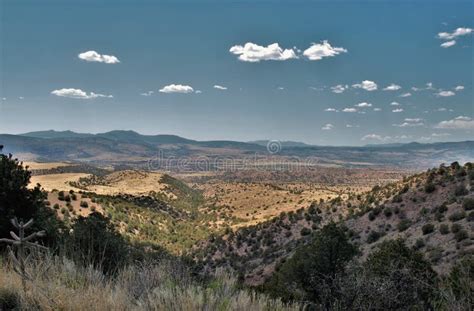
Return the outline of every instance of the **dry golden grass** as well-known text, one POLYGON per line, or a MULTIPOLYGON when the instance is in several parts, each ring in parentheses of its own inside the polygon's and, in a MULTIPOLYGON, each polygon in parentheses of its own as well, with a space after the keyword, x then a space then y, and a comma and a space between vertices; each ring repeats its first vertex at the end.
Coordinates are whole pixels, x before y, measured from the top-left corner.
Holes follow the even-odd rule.
POLYGON ((47 257, 28 266, 33 282, 27 282, 27 291, 23 291, 20 277, 7 265, 0 266, 0 299, 3 304, 7 300, 21 310, 118 310, 181 310, 185 311, 200 310, 299 310, 299 305, 289 306, 278 301, 246 290, 239 289, 235 278, 221 271, 215 275, 215 280, 207 286, 192 280, 188 272, 174 263, 163 261, 159 263, 131 266, 123 270, 113 279, 108 278, 92 268, 79 268, 70 261, 64 259, 47 257))
MULTIPOLYGON (((345 199, 349 191, 347 186, 331 186, 308 183, 291 183, 279 184, 257 183, 217 182, 218 183, 202 184, 198 187, 203 190, 206 198, 221 208, 237 218, 244 219, 245 223, 241 223, 237 226, 255 224, 267 220, 278 215, 282 212, 294 211, 300 208, 309 206, 313 202, 317 202, 321 199, 325 201, 340 196, 345 199)), ((349 187, 352 193, 361 193, 368 190, 369 187, 356 186, 358 187, 349 187)))
POLYGON ((82 173, 66 173, 62 174, 53 174, 33 176, 31 177, 31 181, 28 187, 35 187, 39 183, 43 189, 47 191, 51 191, 54 189, 67 191, 72 190, 77 191, 81 190, 70 185, 70 182, 78 181, 80 177, 81 178, 90 176, 90 174, 82 173))
POLYGON ((29 167, 29 169, 33 170, 37 170, 44 169, 44 170, 70 166, 73 164, 61 162, 47 162, 43 163, 37 162, 30 162, 28 161, 23 163, 24 165, 29 167))

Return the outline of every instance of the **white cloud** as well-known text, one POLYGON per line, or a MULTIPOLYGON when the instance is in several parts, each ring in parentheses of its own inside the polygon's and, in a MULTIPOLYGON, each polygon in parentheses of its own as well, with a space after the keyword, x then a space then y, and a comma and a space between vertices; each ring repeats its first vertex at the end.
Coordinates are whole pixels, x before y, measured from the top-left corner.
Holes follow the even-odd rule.
POLYGON ((276 88, 279 90, 284 90, 286 88, 279 86, 281 87, 276 88))
POLYGON ((227 87, 219 85, 214 85, 213 88, 220 90, 227 90, 227 87))
POLYGON ((91 51, 84 52, 79 54, 78 55, 79 58, 88 62, 99 62, 109 64, 113 64, 120 63, 119 59, 117 57, 110 55, 102 55, 95 51, 91 50, 91 51))
POLYGON ((80 89, 68 88, 62 88, 64 89, 52 90, 51 94, 62 97, 72 98, 77 99, 93 99, 101 97, 104 98, 113 98, 113 96, 111 95, 97 94, 93 92, 88 93, 80 89))
POLYGON ((398 85, 391 83, 393 84, 391 84, 383 89, 385 91, 394 91, 402 89, 400 88, 402 87, 398 85))
POLYGON ((354 106, 363 108, 368 107, 372 107, 372 104, 370 103, 364 102, 362 102, 354 106))
POLYGON ((149 96, 153 95, 154 93, 154 91, 149 91, 145 92, 140 94, 140 95, 148 97, 149 96))
POLYGON ((334 108, 326 108, 325 111, 328 112, 338 112, 338 110, 334 108))
POLYGON ((325 130, 331 130, 335 127, 333 125, 328 123, 328 124, 325 125, 320 129, 325 130))
POLYGON ((269 60, 273 60, 282 61, 290 59, 295 59, 299 57, 296 54, 294 49, 282 49, 278 43, 274 43, 267 46, 267 47, 256 44, 249 42, 247 42, 244 46, 240 45, 235 45, 230 48, 229 52, 235 55, 239 55, 238 58, 239 60, 247 62, 257 62, 269 60))
POLYGON ((397 109, 392 110, 392 112, 397 113, 405 111, 401 108, 397 108, 397 109))
POLYGON ((374 108, 373 111, 380 111, 383 109, 379 108, 374 108))
POLYGON ((424 126, 424 123, 422 122, 404 122, 400 124, 392 124, 393 126, 398 127, 417 127, 424 126))
POLYGON ((448 97, 456 95, 457 94, 452 91, 439 91, 439 92, 435 94, 439 97, 448 97))
POLYGON ((404 121, 407 122, 420 122, 423 120, 420 118, 405 118, 404 121))
POLYGON ((346 124, 346 128, 357 128, 361 126, 357 125, 346 124))
POLYGON ((408 92, 406 93, 404 93, 399 96, 400 97, 402 97, 403 98, 412 96, 412 94, 408 92))
POLYGON ((389 136, 382 136, 378 134, 369 134, 364 136, 360 139, 363 141, 370 140, 382 141, 383 142, 393 139, 389 136))
POLYGON ((338 85, 331 87, 331 91, 334 93, 335 93, 339 94, 344 92, 344 91, 348 89, 348 85, 338 85))
POLYGON ((200 94, 203 92, 201 90, 197 90, 196 89, 195 94, 200 94))
POLYGON ((18 99, 23 100, 25 98, 21 96, 19 97, 18 98, 18 99))
POLYGON ((3 97, 2 100, 5 101, 8 99, 5 97, 3 97))
POLYGON ((181 93, 185 94, 188 93, 192 93, 195 91, 194 90, 191 86, 178 84, 172 84, 165 86, 159 90, 159 92, 164 93, 181 93))
POLYGON ((348 112, 352 113, 357 111, 357 109, 353 108, 345 108, 341 111, 346 112, 348 112))
POLYGON ((465 89, 465 87, 461 85, 459 85, 455 87, 454 90, 457 91, 461 91, 465 89))
POLYGON ((308 49, 304 50, 303 55, 309 59, 310 60, 320 60, 325 57, 333 57, 340 54, 341 53, 347 53, 347 49, 340 47, 332 47, 328 41, 326 40, 325 40, 321 43, 312 43, 312 44, 308 49))
POLYGON ((443 107, 442 108, 438 108, 436 111, 442 112, 447 111, 447 109, 443 107))
POLYGON ((393 102, 389 105, 394 106, 399 106, 401 105, 397 102, 393 102))
POLYGON ((444 40, 451 40, 461 36, 469 35, 469 34, 473 33, 473 29, 471 28, 460 27, 460 28, 455 29, 454 31, 450 33, 448 32, 442 32, 438 33, 438 38, 444 40))
POLYGON ((447 41, 441 44, 440 46, 444 48, 448 48, 453 46, 456 45, 456 41, 454 40, 449 40, 451 41, 447 41))
POLYGON ((451 136, 451 134, 447 133, 432 133, 431 136, 434 137, 444 137, 451 136))
POLYGON ((446 129, 470 129, 468 130, 474 129, 474 121, 472 118, 465 116, 459 116, 455 118, 450 120, 442 121, 435 126, 435 128, 446 129))
POLYGON ((365 80, 360 83, 351 85, 354 88, 361 88, 367 91, 373 91, 377 90, 378 87, 376 83, 372 81, 368 80, 365 80))

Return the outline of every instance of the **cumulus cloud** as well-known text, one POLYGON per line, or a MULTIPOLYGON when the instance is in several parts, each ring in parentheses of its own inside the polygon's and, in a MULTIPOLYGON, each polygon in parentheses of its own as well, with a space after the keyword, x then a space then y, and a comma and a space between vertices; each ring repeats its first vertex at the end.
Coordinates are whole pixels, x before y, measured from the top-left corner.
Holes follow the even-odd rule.
POLYGON ((330 88, 333 93, 337 93, 338 94, 342 93, 346 90, 348 89, 348 85, 338 85, 334 86, 330 88))
POLYGON ((404 93, 399 96, 400 97, 402 97, 403 98, 412 96, 412 94, 408 92, 406 93, 404 93))
POLYGON ((325 40, 321 43, 312 43, 312 45, 307 49, 303 51, 303 55, 309 59, 315 61, 320 60, 325 57, 333 57, 342 53, 347 53, 347 49, 340 47, 335 47, 331 46, 329 42, 325 40))
POLYGON ((363 89, 367 91, 373 91, 377 90, 378 86, 377 85, 374 81, 366 80, 365 80, 360 83, 354 84, 351 86, 354 88, 359 88, 363 89))
POLYGON ((377 134, 367 134, 361 138, 362 141, 371 140, 379 141, 383 142, 388 141, 393 138, 389 137, 391 136, 384 136, 377 134))
POLYGON ((191 86, 187 85, 175 84, 172 84, 165 86, 159 90, 159 92, 164 93, 181 93, 185 94, 188 93, 192 93, 195 91, 194 90, 191 86))
POLYGON ((389 105, 394 106, 399 106, 401 105, 397 102, 393 102, 389 105))
POLYGON ((214 85, 213 88, 220 90, 227 90, 227 87, 219 85, 214 85))
POLYGON ((373 111, 380 111, 383 109, 379 108, 374 108, 373 111))
POLYGON ((438 38, 444 40, 450 40, 455 39, 461 36, 469 35, 473 33, 473 28, 461 27, 454 30, 454 31, 450 33, 448 32, 442 32, 438 33, 438 38))
POLYGON ((333 125, 328 123, 328 124, 325 125, 320 129, 325 130, 330 130, 334 128, 334 127, 333 125))
POLYGON ((140 95, 148 97, 154 94, 154 91, 146 91, 148 92, 144 92, 140 94, 140 95))
POLYGON ((450 120, 442 121, 435 126, 435 128, 446 129, 467 129, 471 130, 474 129, 474 121, 472 118, 465 116, 459 116, 455 118, 450 120))
POLYGON ((79 58, 88 62, 97 62, 109 64, 113 64, 120 63, 119 59, 115 56, 111 55, 106 55, 104 54, 102 55, 95 51, 91 50, 92 51, 88 51, 78 54, 79 58))
POLYGON ((353 108, 345 108, 341 111, 346 112, 351 112, 349 113, 357 112, 357 109, 353 108))
POLYGON ((196 89, 195 94, 200 94, 203 92, 201 90, 197 90, 196 89))
POLYGON ((50 93, 52 94, 60 97, 64 97, 78 99, 86 99, 105 98, 113 98, 113 96, 111 95, 97 94, 93 92, 88 93, 80 89, 68 88, 61 88, 63 89, 54 90, 50 93))
POLYGON ((405 111, 401 108, 397 108, 397 109, 392 110, 392 112, 397 113, 405 111))
POLYGON ((328 112, 338 112, 338 110, 334 108, 326 108, 325 111, 328 112))
POLYGON ((417 127, 424 126, 424 123, 420 121, 422 120, 420 119, 410 119, 408 118, 404 120, 406 121, 400 124, 392 124, 393 126, 398 127, 403 127, 401 128, 408 127, 417 127))
POLYGON ((235 55, 239 55, 238 59, 245 62, 258 62, 262 61, 271 60, 281 61, 298 58, 298 57, 294 49, 282 49, 278 43, 274 43, 267 46, 261 46, 255 43, 247 42, 244 46, 240 45, 235 45, 230 48, 229 52, 235 55))
POLYGON ((368 107, 372 107, 372 104, 370 103, 364 102, 362 102, 354 106, 364 108, 368 107))
POLYGON ((464 90, 465 87, 461 85, 459 85, 455 87, 454 90, 456 91, 460 91, 464 90))
POLYGON ((450 97, 455 95, 457 94, 452 91, 439 91, 439 92, 435 94, 439 97, 450 97))
POLYGON ((389 85, 386 87, 382 89, 385 91, 396 91, 401 89, 401 86, 399 85, 393 84, 393 83, 389 85))
POLYGON ((453 46, 456 45, 456 41, 454 40, 449 40, 451 41, 447 41, 439 45, 444 48, 448 48, 453 46))

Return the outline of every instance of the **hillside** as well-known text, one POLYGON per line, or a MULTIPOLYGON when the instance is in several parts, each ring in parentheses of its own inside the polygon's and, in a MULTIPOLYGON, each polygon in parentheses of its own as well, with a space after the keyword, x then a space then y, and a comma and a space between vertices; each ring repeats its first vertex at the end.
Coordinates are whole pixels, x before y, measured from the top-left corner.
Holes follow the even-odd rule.
POLYGON ((327 202, 315 202, 308 207, 293 212, 283 213, 272 220, 232 232, 228 231, 226 235, 212 239, 194 249, 193 254, 202 264, 204 271, 212 271, 219 267, 229 267, 238 272, 250 286, 262 284, 272 273, 277 265, 293 253, 296 247, 309 241, 312 232, 333 221, 342 223, 348 228, 352 242, 360 246, 363 258, 377 245, 383 241, 400 238, 404 239, 409 246, 421 250, 437 272, 444 273, 463 256, 474 253, 472 238, 474 215, 474 195, 473 191, 474 177, 474 170, 472 162, 460 167, 457 162, 447 166, 441 166, 385 186, 376 186, 370 191, 360 195, 355 194, 345 199, 337 197, 327 202))

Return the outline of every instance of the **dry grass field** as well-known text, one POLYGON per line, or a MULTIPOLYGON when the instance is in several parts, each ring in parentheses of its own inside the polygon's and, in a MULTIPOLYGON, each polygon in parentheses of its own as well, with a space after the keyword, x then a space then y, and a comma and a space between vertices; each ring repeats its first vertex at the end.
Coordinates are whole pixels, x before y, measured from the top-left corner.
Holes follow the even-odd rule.
POLYGON ((90 176, 90 174, 82 173, 64 173, 62 174, 36 175, 31 177, 31 182, 28 186, 33 187, 39 183, 43 189, 49 192, 55 189, 58 190, 68 191, 71 190, 78 191, 82 189, 71 186, 69 182, 77 182, 80 178, 84 178, 90 176))

